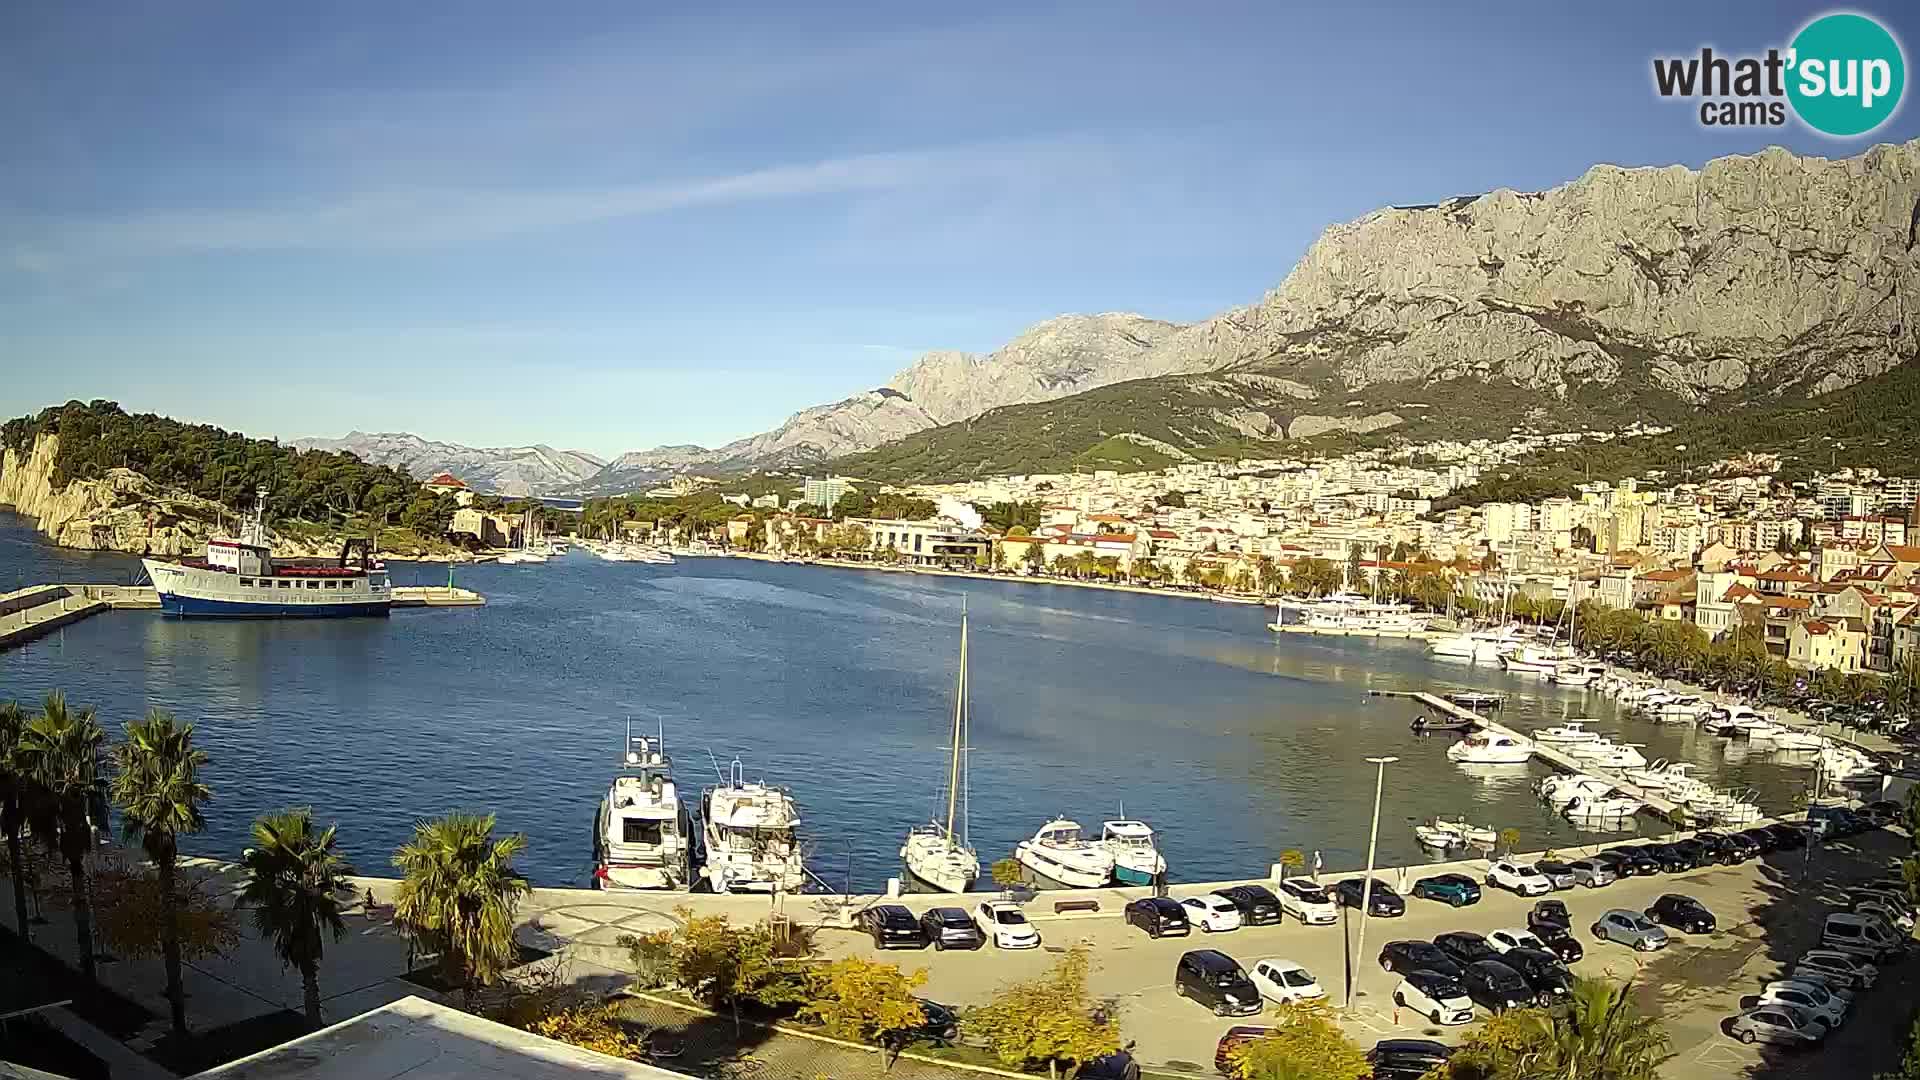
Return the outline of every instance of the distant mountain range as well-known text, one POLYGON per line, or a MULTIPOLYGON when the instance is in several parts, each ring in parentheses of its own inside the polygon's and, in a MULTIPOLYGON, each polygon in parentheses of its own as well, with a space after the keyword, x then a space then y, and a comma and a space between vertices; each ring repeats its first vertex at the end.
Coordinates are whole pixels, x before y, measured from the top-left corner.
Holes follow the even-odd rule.
POLYGON ((372 464, 403 468, 422 481, 442 471, 452 473, 477 490, 506 495, 549 494, 577 486, 601 472, 607 463, 603 459, 581 451, 557 450, 547 446, 476 448, 428 440, 409 433, 368 433, 355 431, 342 438, 304 438, 292 440, 294 447, 349 452, 372 464))
POLYGON ((1258 302, 1187 326, 1130 314, 1068 315, 1043 322, 987 356, 931 351, 879 388, 796 413, 778 428, 715 448, 667 445, 608 461, 541 447, 475 451, 399 435, 313 442, 361 452, 355 440, 383 442, 372 461, 454 471, 481 488, 516 481, 539 493, 601 494, 648 486, 668 474, 814 466, 896 482, 1092 467, 1151 467, 1232 447, 1342 432, 1371 436, 1500 433, 1519 423, 1552 426, 1607 424, 1809 399, 1881 374, 1916 355, 1920 319, 1920 140, 1835 161, 1774 150, 1714 160, 1703 169, 1594 167, 1577 180, 1541 193, 1501 191, 1379 211, 1327 229, 1281 284, 1258 302))

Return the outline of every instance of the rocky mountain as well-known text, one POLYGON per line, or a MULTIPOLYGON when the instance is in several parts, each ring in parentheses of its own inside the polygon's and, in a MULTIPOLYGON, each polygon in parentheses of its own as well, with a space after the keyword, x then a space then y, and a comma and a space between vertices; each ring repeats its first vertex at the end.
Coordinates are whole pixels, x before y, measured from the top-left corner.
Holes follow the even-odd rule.
POLYGON ((1143 362, 1157 344, 1167 341, 1182 329, 1179 325, 1126 313, 1061 316, 1036 325, 993 353, 982 356, 958 351, 929 351, 895 376, 886 386, 797 412, 777 428, 709 450, 690 446, 666 446, 622 455, 572 492, 595 495, 633 490, 680 471, 735 472, 758 468, 801 467, 870 448, 919 431, 975 416, 993 407, 1054 399, 1096 387, 1164 372, 1143 362))
POLYGON ((1531 421, 1562 425, 1808 398, 1872 377, 1915 356, 1920 277, 1920 140, 1835 161, 1778 150, 1714 160, 1702 169, 1595 167, 1575 181, 1537 194, 1504 190, 1382 211, 1327 229, 1278 287, 1257 303, 1169 333, 1123 360, 1125 369, 1161 377, 993 411, 834 463, 842 472, 901 480, 1059 469, 1086 462, 1125 465, 1132 445, 1151 448, 1144 465, 1227 440, 1270 440, 1344 430, 1483 428, 1531 421))
POLYGON ((369 463, 403 468, 422 481, 442 471, 453 473, 478 491, 514 496, 551 493, 576 486, 599 473, 607 463, 596 456, 579 451, 560 451, 544 445, 523 447, 477 448, 427 440, 409 433, 368 433, 355 431, 340 439, 308 438, 292 440, 294 447, 352 453, 369 463))

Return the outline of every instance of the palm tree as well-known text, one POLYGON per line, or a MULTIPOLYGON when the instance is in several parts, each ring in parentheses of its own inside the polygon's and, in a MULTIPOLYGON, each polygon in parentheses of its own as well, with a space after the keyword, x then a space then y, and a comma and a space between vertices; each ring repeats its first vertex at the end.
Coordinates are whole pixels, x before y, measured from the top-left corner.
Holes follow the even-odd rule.
POLYGON ((322 1024, 317 970, 324 953, 328 932, 336 942, 346 934, 340 896, 351 888, 346 878, 354 872, 335 849, 335 826, 316 832, 310 810, 298 809, 261 816, 251 827, 255 845, 244 852, 242 864, 248 876, 239 901, 252 907, 254 924, 263 936, 271 938, 284 966, 296 968, 302 973, 306 1018, 316 1029, 322 1024))
POLYGON ((6 836, 9 875, 12 883, 17 924, 23 941, 31 939, 21 838, 33 792, 18 753, 28 716, 15 702, 0 703, 0 828, 6 836))
POLYGON ((192 746, 193 724, 178 724, 170 713, 154 708, 144 720, 126 724, 126 741, 114 749, 116 772, 111 785, 112 797, 122 810, 122 831, 127 840, 139 842, 157 870, 162 909, 161 939, 173 1031, 182 1037, 187 1033, 175 879, 179 836, 200 832, 206 825, 200 806, 211 799, 211 791, 198 780, 198 770, 209 758, 192 746))
POLYGON ((93 843, 89 810, 99 791, 103 734, 91 708, 69 712, 61 692, 48 693, 41 714, 31 719, 24 728, 17 754, 24 763, 24 772, 47 797, 38 801, 30 823, 34 833, 65 856, 69 871, 72 908, 82 972, 90 986, 97 983, 93 945, 86 857, 93 843))
POLYGON ((1570 1008, 1560 1019, 1543 1012, 1528 1011, 1530 1035, 1515 1051, 1522 1066, 1515 1074, 1552 1080, 1654 1080, 1663 1064, 1671 1058, 1669 1039, 1663 1028, 1632 1005, 1628 984, 1585 978, 1576 978, 1570 1008))
POLYGON ((528 891, 528 883, 512 868, 512 859, 526 847, 526 837, 520 833, 494 839, 495 816, 452 814, 439 820, 417 824, 413 839, 396 851, 393 862, 405 875, 396 893, 395 916, 403 925, 430 938, 440 949, 444 974, 461 986, 463 1003, 470 1004, 474 985, 491 983, 509 964, 515 953, 513 937, 514 917, 518 902, 528 891))

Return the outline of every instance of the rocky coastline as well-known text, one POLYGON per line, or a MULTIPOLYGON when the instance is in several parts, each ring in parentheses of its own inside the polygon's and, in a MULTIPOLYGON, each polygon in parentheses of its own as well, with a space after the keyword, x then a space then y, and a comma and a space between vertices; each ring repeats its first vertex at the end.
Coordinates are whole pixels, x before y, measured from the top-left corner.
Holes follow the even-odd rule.
MULTIPOLYGON (((157 484, 138 472, 123 468, 110 469, 104 476, 56 486, 53 480, 59 435, 43 434, 25 454, 10 448, 0 451, 0 506, 32 519, 39 531, 57 546, 81 550, 118 552, 138 556, 175 557, 203 553, 209 537, 231 528, 234 512, 213 501, 157 484)), ((343 537, 330 531, 298 536, 269 529, 274 556, 284 558, 333 558, 340 553, 343 537)), ((382 551, 383 556, 421 561, 473 561, 474 556, 459 550, 382 551)))

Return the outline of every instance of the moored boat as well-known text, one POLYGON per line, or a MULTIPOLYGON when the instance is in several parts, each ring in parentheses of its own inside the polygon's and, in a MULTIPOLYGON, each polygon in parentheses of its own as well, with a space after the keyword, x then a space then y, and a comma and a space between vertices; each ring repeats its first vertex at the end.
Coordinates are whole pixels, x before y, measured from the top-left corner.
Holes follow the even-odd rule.
POLYGON ((1130 819, 1103 821, 1101 838, 1095 843, 1107 852, 1113 862, 1112 874, 1115 881, 1125 885, 1151 885, 1166 871, 1166 861, 1157 849, 1152 828, 1144 822, 1130 819))
POLYGON ((736 758, 731 762, 725 782, 702 792, 701 806, 702 826, 706 855, 701 874, 714 893, 740 892, 761 893, 802 891, 806 872, 796 831, 801 821, 792 797, 785 789, 745 780, 743 764, 736 758))
POLYGON ((239 618, 333 617, 389 614, 392 596, 387 570, 372 558, 371 539, 347 539, 337 562, 273 559, 264 522, 267 488, 257 488, 254 508, 236 537, 210 538, 203 558, 171 561, 147 557, 141 561, 155 588, 163 614, 178 617, 239 618))
POLYGON ((968 624, 963 608, 945 820, 937 820, 910 830, 899 853, 910 876, 940 891, 958 893, 967 891, 979 876, 979 859, 967 839, 970 782, 967 755, 970 721, 968 675, 968 624))
POLYGON ((623 774, 617 775, 600 805, 595 824, 595 887, 608 890, 686 889, 690 880, 691 823, 671 775, 671 760, 664 752, 664 737, 634 737, 629 730, 621 763, 623 774))
POLYGON ((1069 819, 1057 818, 1043 825, 1032 838, 1019 842, 1015 850, 1015 859, 1029 870, 1067 886, 1077 888, 1100 888, 1110 883, 1115 861, 1107 851, 1083 838, 1080 824, 1069 819))

